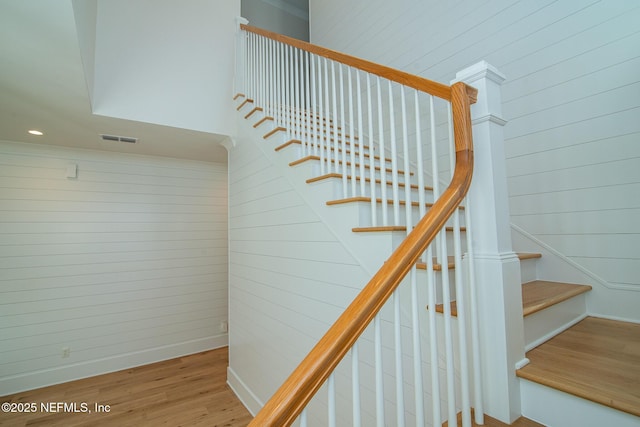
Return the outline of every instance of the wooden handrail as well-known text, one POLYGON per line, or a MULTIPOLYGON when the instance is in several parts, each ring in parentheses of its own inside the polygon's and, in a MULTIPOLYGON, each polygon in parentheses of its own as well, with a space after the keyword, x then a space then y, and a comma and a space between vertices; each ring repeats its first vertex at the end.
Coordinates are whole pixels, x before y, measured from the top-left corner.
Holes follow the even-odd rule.
POLYGON ((344 64, 370 73, 438 97, 452 102, 451 87, 443 84, 389 67, 349 55, 276 33, 247 25, 241 23, 240 28, 246 31, 254 33, 277 41, 344 64))
POLYGON ((451 97, 456 155, 456 164, 451 183, 432 207, 327 332, 265 405, 249 425, 253 427, 286 427, 292 424, 380 310, 421 255, 443 227, 448 219, 461 203, 470 186, 473 169, 473 150, 471 132, 470 106, 475 100, 476 90, 463 83, 457 83, 448 88, 451 97))

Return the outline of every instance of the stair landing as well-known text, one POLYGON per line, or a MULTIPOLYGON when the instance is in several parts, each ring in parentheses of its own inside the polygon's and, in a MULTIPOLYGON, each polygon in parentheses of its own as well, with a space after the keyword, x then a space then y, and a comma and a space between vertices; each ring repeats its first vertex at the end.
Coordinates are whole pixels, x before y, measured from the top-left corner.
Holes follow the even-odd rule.
POLYGON ((629 323, 591 317, 587 318, 526 354, 531 363, 517 371, 517 376, 636 416, 640 416, 640 324, 629 323))

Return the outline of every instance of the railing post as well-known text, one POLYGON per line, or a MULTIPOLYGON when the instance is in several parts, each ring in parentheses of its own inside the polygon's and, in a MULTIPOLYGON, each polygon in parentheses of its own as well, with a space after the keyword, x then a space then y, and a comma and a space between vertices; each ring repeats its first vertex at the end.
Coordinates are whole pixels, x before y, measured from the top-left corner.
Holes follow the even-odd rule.
POLYGON ((501 84, 505 78, 497 69, 483 61, 457 73, 455 82, 462 81, 478 89, 478 100, 471 108, 473 130, 475 167, 473 180, 468 195, 469 204, 473 210, 469 213, 474 232, 473 240, 477 293, 484 404, 486 413, 509 424, 521 415, 519 383, 515 375, 516 366, 525 363, 523 329, 520 262, 512 248, 506 174, 503 127, 507 123, 501 117, 501 84))

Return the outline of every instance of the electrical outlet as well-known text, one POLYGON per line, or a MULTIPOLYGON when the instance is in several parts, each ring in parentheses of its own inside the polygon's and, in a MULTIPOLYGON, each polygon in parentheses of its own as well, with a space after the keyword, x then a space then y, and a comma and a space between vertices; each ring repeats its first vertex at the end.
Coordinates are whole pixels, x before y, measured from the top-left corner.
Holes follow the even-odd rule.
POLYGON ((226 321, 221 321, 220 324, 220 331, 223 332, 228 332, 228 322, 226 321))
POLYGON ((63 347, 62 350, 62 358, 69 358, 70 356, 71 349, 68 347, 63 347))

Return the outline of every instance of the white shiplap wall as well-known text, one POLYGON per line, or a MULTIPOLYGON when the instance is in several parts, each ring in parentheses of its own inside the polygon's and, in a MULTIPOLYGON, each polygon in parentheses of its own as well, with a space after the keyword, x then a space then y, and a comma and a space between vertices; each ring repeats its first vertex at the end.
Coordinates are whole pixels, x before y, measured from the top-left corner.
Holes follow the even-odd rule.
MULTIPOLYGON (((229 382, 250 410, 256 413, 352 300, 370 277, 313 209, 297 191, 280 164, 276 164, 262 150, 274 150, 274 143, 265 141, 259 136, 241 135, 229 153, 229 279, 230 355, 229 382)), ((248 121, 242 120, 241 127, 253 130, 248 121)))
POLYGON ((615 299, 639 298, 640 284, 640 155, 640 21, 640 4, 633 0, 534 0, 364 2, 353 0, 310 0, 311 42, 372 60, 446 83, 454 78, 456 72, 481 60, 487 60, 507 76, 503 89, 503 113, 508 122, 505 128, 506 150, 512 222, 595 275, 604 279, 603 290, 611 295, 593 300, 590 310, 598 314, 639 319, 633 312, 617 313, 615 299))
POLYGON ((225 345, 228 335, 221 332, 220 323, 227 320, 227 165, 71 149, 20 143, 0 142, 0 395, 160 360, 225 345), (68 165, 77 165, 77 179, 66 178, 68 165), (62 358, 64 348, 71 350, 68 358, 62 358))

